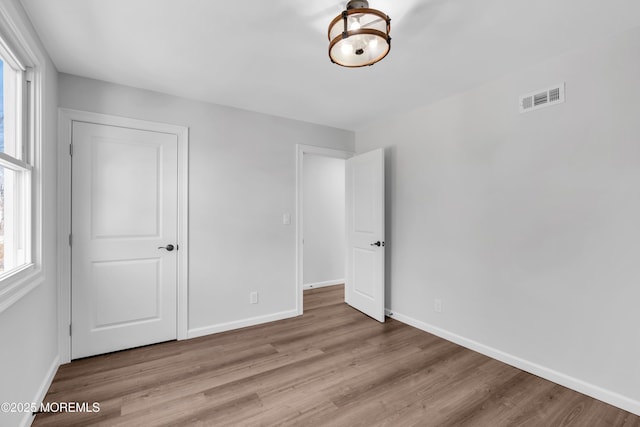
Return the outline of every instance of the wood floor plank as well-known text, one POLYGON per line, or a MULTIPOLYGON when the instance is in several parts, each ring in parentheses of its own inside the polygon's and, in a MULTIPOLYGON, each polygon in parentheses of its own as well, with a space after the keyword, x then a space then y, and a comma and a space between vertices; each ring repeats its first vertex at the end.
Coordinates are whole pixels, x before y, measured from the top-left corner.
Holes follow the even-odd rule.
POLYGON ((640 427, 640 417, 578 393, 391 319, 381 324, 344 304, 344 290, 341 285, 304 291, 305 314, 299 317, 179 342, 175 341, 78 360, 60 367, 46 397, 45 402, 99 402, 101 410, 97 413, 67 412, 36 415, 33 426, 381 426, 601 426, 640 427))

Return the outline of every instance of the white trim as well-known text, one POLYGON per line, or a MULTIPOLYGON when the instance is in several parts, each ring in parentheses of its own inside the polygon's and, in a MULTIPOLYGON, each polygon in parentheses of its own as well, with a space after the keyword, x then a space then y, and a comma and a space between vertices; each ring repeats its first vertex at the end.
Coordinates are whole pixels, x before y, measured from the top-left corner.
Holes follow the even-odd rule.
POLYGON ((58 221, 57 228, 58 232, 57 241, 58 265, 58 348, 60 363, 71 362, 71 346, 69 332, 69 327, 71 320, 71 291, 70 287, 71 269, 71 255, 68 237, 71 232, 71 166, 68 147, 71 136, 71 118, 59 108, 58 115, 58 166, 57 211, 58 221))
POLYGON ((34 264, 29 264, 10 274, 9 277, 3 278, 6 284, 0 291, 0 314, 31 291, 44 282, 44 276, 39 270, 35 269, 34 264))
POLYGON ((304 154, 314 154, 333 158, 346 159, 351 157, 356 153, 347 151, 307 145, 297 144, 296 147, 296 211, 296 270, 295 275, 296 308, 298 315, 303 315, 303 242, 303 164, 304 154))
POLYGON ((342 285, 346 282, 344 278, 340 279, 337 279, 321 282, 306 284, 303 285, 303 289, 305 290, 331 286, 342 285))
POLYGON ((188 127, 91 112, 59 108, 58 173, 58 279, 59 345, 60 363, 68 363, 71 359, 69 325, 71 321, 71 291, 70 287, 71 277, 71 254, 68 237, 71 232, 71 160, 69 153, 69 146, 72 140, 72 122, 76 121, 160 132, 177 135, 178 145, 178 222, 177 281, 177 340, 188 339, 188 159, 188 127))
POLYGON ((0 152, 0 166, 14 170, 23 171, 32 171, 33 167, 27 163, 23 161, 17 159, 2 152, 0 152))
POLYGON ((8 58, 14 67, 24 70, 28 67, 36 65, 41 67, 46 60, 43 47, 37 38, 34 38, 31 32, 25 23, 23 17, 27 17, 23 13, 10 2, 0 2, 0 37, 6 39, 3 48, 5 54, 9 54, 10 58, 8 58))
POLYGON ((23 71, 27 70, 25 66, 18 58, 14 53, 10 46, 9 46, 0 33, 0 54, 3 58, 5 63, 12 68, 23 71))
POLYGON ((229 322, 208 326, 191 329, 188 332, 188 338, 194 338, 203 336, 237 329, 271 322, 281 320, 298 316, 298 310, 289 310, 281 312, 260 316, 229 322))
POLYGON ((482 354, 566 387, 630 412, 640 416, 640 402, 590 383, 516 356, 440 328, 386 308, 384 313, 389 317, 437 336, 482 354))
MULTIPOLYGON (((51 385, 59 367, 59 358, 55 357, 50 367, 45 375, 41 384, 34 398, 31 402, 38 404, 38 405, 42 403, 51 385)), ((31 426, 33 421, 36 418, 30 413, 25 413, 22 421, 19 425, 26 427, 31 426)))
POLYGON ((188 338, 188 320, 189 316, 188 305, 188 295, 189 273, 188 257, 189 245, 188 241, 189 231, 189 131, 187 127, 179 127, 178 142, 178 212, 177 216, 178 224, 178 240, 180 244, 178 251, 177 279, 178 283, 177 296, 177 340, 183 340, 188 338))

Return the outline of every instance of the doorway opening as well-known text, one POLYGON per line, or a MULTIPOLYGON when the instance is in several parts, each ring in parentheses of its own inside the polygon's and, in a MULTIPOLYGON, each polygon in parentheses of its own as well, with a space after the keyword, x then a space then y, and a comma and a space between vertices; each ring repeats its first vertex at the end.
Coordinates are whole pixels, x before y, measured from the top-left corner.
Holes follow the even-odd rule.
POLYGON ((303 289, 308 289, 343 284, 345 280, 345 260, 346 256, 345 233, 345 160, 313 154, 305 154, 303 160, 303 275, 303 289))
POLYGON ((298 300, 298 313, 303 314, 303 290, 345 284, 346 264, 345 197, 345 161, 352 156, 351 152, 304 145, 298 145, 297 149, 296 224, 296 256, 297 260, 296 289, 298 300))

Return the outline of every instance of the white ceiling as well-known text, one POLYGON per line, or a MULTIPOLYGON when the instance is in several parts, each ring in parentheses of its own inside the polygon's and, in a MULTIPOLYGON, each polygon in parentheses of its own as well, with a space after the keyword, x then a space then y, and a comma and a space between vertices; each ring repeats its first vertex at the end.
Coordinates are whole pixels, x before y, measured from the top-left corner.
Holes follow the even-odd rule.
POLYGON ((328 42, 326 33, 328 24, 346 5, 344 0, 43 0, 21 0, 58 71, 269 114, 347 129, 356 130, 385 115, 399 114, 413 107, 433 102, 565 51, 640 25, 640 0, 370 0, 370 7, 382 10, 391 17, 392 50, 386 59, 370 68, 348 69, 332 64, 327 57, 328 42))

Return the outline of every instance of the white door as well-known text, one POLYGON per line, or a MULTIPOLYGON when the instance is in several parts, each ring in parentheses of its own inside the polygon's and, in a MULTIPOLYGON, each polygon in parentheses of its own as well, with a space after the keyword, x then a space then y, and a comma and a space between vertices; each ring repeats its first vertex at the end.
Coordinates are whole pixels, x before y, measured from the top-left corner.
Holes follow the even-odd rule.
POLYGON ((384 263, 385 259, 384 232, 384 152, 382 148, 350 158, 346 162, 346 203, 347 257, 345 293, 345 302, 382 323, 385 319, 384 308, 384 263))
POLYGON ((73 121, 72 136, 73 151, 72 163, 72 358, 84 357, 169 340, 176 339, 177 243, 177 136, 172 134, 73 121))

